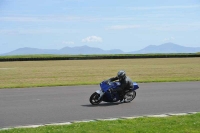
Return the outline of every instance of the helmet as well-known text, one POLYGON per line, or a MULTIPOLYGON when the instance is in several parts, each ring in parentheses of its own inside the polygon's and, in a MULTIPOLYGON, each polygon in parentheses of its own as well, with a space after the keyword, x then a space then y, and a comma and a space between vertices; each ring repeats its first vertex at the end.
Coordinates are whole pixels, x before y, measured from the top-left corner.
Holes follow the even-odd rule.
POLYGON ((125 71, 121 70, 117 73, 117 78, 118 76, 119 80, 122 80, 126 78, 126 74, 125 71))

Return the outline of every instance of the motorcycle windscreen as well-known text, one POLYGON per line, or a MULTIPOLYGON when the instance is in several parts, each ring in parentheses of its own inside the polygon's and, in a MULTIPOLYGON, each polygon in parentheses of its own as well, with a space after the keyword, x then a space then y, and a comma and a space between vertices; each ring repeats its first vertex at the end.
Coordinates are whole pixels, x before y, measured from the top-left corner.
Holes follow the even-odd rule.
POLYGON ((110 84, 109 86, 106 82, 102 82, 101 84, 100 82, 100 86, 103 91, 108 91, 106 90, 110 89, 110 84))

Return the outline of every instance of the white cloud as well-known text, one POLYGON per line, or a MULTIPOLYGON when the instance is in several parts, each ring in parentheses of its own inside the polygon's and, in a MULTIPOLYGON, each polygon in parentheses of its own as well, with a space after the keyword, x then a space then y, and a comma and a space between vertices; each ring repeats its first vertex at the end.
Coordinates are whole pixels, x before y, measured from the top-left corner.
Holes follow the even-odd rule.
POLYGON ((141 26, 139 25, 113 25, 115 26, 111 26, 108 28, 106 29, 117 30, 121 30, 128 29, 139 28, 141 26))
POLYGON ((89 22, 106 21, 122 21, 127 20, 132 21, 130 20, 135 20, 135 18, 131 17, 100 17, 92 16, 88 17, 84 16, 73 16, 57 15, 51 15, 53 16, 49 15, 43 16, 39 15, 35 16, 26 16, 20 15, 18 16, 14 16, 0 17, 0 21, 9 22, 89 22))
POLYGON ((37 22, 41 19, 34 17, 20 17, 22 16, 18 17, 15 17, 11 16, 13 17, 0 17, 0 21, 9 21, 22 22, 37 22))
POLYGON ((151 30, 164 31, 193 31, 200 30, 200 23, 198 22, 183 23, 181 21, 180 23, 172 24, 156 24, 142 25, 142 29, 143 28, 151 30))
POLYGON ((12 29, 14 30, 10 29, 2 29, 4 30, 0 30, 0 34, 16 35, 27 34, 43 34, 50 33, 52 32, 48 29, 12 29))
POLYGON ((169 37, 171 38, 167 38, 163 39, 163 42, 169 42, 175 40, 175 38, 173 37, 169 37))
POLYGON ((74 42, 72 41, 63 41, 62 44, 74 44, 74 42))
POLYGON ((162 6, 148 7, 129 7, 130 10, 156 10, 171 9, 182 9, 195 8, 199 8, 200 6, 200 5, 184 5, 186 6, 182 5, 178 5, 176 6, 162 6))
POLYGON ((97 36, 91 36, 87 37, 83 39, 82 38, 82 42, 102 42, 102 38, 97 36))
POLYGON ((35 28, 34 30, 33 28, 29 29, 27 29, 29 28, 25 29, 20 28, 22 29, 15 28, 17 29, 0 29, 0 34, 14 35, 18 35, 33 34, 44 34, 59 33, 77 33, 79 32, 75 30, 63 29, 65 28, 59 29, 43 28, 37 29, 35 28))
POLYGON ((0 21, 16 22, 62 22, 75 21, 79 21, 83 18, 80 17, 72 16, 10 16, 6 17, 0 17, 0 21))

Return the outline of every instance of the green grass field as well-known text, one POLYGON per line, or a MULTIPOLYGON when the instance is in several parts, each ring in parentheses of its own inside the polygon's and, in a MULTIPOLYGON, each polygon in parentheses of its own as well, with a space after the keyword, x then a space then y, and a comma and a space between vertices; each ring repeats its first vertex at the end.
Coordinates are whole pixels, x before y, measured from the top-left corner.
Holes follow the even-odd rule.
POLYGON ((70 125, 54 126, 44 126, 36 128, 25 128, 17 129, 5 130, 1 130, 0 133, 199 133, 200 131, 200 113, 195 114, 183 116, 173 116, 161 118, 140 118, 124 120, 106 121, 101 121, 85 123, 75 123, 70 125))
MULTIPOLYGON (((118 59, 110 60, 112 59, 102 60, 74 60, 52 61, 36 61, 14 62, 0 62, 0 88, 9 88, 28 87, 51 86, 77 85, 94 84, 99 84, 102 80, 107 79, 113 76, 116 76, 117 72, 122 69, 126 71, 128 76, 137 82, 159 82, 200 81, 200 58, 156 58, 154 59, 118 59)), ((84 123, 75 123, 71 125, 55 126, 46 126, 35 128, 14 129, 8 130, 0 130, 0 133, 73 133, 108 133, 106 132, 119 133, 123 132, 130 133, 178 133, 200 133, 200 114, 198 114, 183 116, 177 116, 162 118, 140 118, 128 120, 103 121, 84 123)))
POLYGON ((126 71, 128 76, 133 80, 137 82, 161 82, 184 81, 200 81, 200 58, 156 58, 154 59, 117 59, 95 60, 74 60, 52 61, 36 61, 14 62, 0 62, 0 88, 13 88, 30 87, 53 86, 77 85, 81 85, 98 84, 102 81, 116 75, 118 71, 122 69, 126 71))

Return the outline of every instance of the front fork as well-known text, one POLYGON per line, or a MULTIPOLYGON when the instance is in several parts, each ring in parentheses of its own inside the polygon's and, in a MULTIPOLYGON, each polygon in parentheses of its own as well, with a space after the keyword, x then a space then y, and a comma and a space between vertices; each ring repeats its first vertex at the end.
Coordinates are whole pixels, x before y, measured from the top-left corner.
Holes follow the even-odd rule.
POLYGON ((97 93, 101 96, 97 99, 100 100, 102 98, 105 93, 106 92, 104 92, 101 90, 97 90, 96 93, 97 93))

